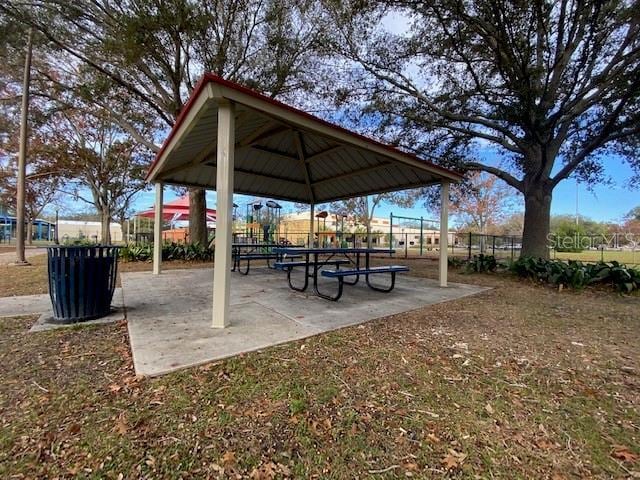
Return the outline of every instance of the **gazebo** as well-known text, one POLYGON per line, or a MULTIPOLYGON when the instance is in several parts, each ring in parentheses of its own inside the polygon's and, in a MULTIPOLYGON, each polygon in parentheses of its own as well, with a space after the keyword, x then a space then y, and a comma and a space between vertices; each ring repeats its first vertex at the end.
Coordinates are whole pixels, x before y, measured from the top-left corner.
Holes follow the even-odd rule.
POLYGON ((310 204, 311 230, 314 224, 314 205, 358 196, 403 190, 437 184, 441 185, 439 281, 442 287, 447 286, 447 258, 449 183, 461 181, 461 175, 394 148, 335 125, 212 74, 205 74, 197 85, 147 174, 147 180, 156 184, 153 273, 161 274, 161 231, 163 184, 203 187, 217 190, 217 229, 214 276, 212 326, 218 328, 227 327, 229 316, 232 232, 233 194, 238 193, 310 204))

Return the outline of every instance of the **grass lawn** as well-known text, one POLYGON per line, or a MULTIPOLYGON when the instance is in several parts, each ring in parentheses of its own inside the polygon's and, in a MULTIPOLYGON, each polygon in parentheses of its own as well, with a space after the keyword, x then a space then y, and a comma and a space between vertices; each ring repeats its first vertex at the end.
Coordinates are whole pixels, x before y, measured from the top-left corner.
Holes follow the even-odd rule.
POLYGON ((605 262, 616 261, 632 265, 636 265, 640 264, 640 250, 635 251, 627 250, 622 251, 606 250, 604 252, 600 251, 585 250, 585 251, 577 253, 567 252, 552 252, 550 258, 578 260, 585 262, 600 262, 603 258, 605 262))
MULTIPOLYGON (((452 274, 453 280, 494 286, 493 291, 434 306, 153 379, 134 377, 125 323, 30 334, 26 331, 35 318, 0 319, 0 478, 257 478, 403 478, 407 477, 524 478, 639 478, 640 420, 639 296, 624 297, 604 291, 560 292, 502 276, 452 274)), ((414 274, 435 277, 434 262, 410 259, 414 274)))
MULTIPOLYGON (((47 271, 47 256, 44 254, 29 258, 30 266, 18 267, 7 265, 0 265, 0 297, 20 295, 42 294, 48 292, 47 271)), ((194 268, 212 268, 213 263, 198 263, 178 261, 172 261, 163 263, 163 269, 194 268)), ((152 264, 147 262, 119 262, 118 269, 121 272, 134 271, 152 271, 152 264)))

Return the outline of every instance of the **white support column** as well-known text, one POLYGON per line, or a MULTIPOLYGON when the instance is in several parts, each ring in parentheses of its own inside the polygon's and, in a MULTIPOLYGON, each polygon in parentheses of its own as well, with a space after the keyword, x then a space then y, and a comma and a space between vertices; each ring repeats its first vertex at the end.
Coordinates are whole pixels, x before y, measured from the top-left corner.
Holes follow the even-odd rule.
POLYGON ((231 280, 232 226, 234 171, 235 130, 235 111, 234 104, 225 100, 218 103, 217 161, 216 193, 217 201, 216 208, 217 212, 213 294, 213 309, 212 328, 223 328, 229 325, 230 284, 231 280))
POLYGON ((312 204, 310 204, 310 219, 309 240, 309 248, 313 248, 315 247, 314 243, 314 239, 315 235, 314 236, 315 228, 315 206, 312 202, 312 204))
POLYGON ((440 221, 439 255, 439 282, 441 287, 447 287, 448 263, 448 221, 449 199, 449 183, 444 181, 441 185, 441 198, 440 221))
POLYGON ((163 239, 162 238, 163 212, 163 185, 160 181, 155 184, 155 195, 154 218, 154 239, 153 262, 153 274, 158 276, 161 272, 162 252, 163 239))

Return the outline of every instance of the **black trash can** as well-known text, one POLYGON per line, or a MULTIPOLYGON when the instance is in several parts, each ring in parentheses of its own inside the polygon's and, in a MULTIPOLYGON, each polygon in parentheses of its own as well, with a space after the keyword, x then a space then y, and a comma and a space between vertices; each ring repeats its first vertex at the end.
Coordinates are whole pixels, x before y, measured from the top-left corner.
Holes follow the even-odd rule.
POLYGON ((54 316, 53 321, 57 323, 75 323, 99 318, 109 314, 116 281, 118 252, 118 246, 56 246, 47 248, 48 256, 49 290, 53 308, 54 316))

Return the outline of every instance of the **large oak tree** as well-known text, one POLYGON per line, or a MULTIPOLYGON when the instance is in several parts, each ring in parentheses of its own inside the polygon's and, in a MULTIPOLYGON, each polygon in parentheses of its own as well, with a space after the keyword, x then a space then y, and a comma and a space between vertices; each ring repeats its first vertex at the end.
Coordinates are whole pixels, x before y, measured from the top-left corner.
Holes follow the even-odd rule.
POLYGON ((402 1, 388 0, 382 2, 328 3, 337 24, 335 44, 347 60, 359 66, 353 84, 382 126, 394 135, 400 145, 462 169, 484 171, 497 176, 522 193, 525 201, 523 255, 547 256, 551 199, 555 186, 572 175, 590 183, 603 179, 606 163, 626 161, 639 176, 638 136, 640 132, 640 2, 633 0, 561 0, 557 1, 463 0, 402 1), (391 9, 407 20, 407 31, 392 33, 378 27, 391 9), (487 146, 504 159, 499 163, 472 155, 479 145, 487 146), (457 152, 452 158, 442 158, 442 152, 457 152))

